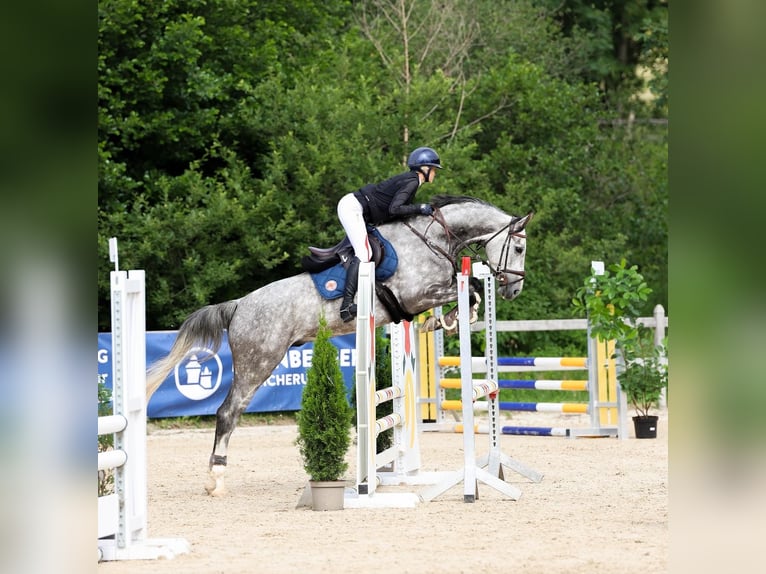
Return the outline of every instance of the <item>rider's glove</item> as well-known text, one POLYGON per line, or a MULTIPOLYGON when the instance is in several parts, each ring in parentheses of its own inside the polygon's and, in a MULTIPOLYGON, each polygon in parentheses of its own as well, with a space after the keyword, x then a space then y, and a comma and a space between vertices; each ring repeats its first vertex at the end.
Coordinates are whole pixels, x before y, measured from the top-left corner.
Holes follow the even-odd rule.
POLYGON ((421 204, 420 209, 421 214, 426 215, 432 215, 434 211, 432 206, 428 204, 421 204))

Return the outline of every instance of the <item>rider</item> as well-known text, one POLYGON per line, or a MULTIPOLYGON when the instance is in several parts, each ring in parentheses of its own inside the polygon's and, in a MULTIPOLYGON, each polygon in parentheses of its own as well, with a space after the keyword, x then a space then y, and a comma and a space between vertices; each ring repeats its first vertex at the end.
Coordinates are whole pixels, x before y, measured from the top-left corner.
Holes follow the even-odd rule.
POLYGON ((355 256, 351 257, 346 272, 346 280, 343 299, 340 310, 341 319, 345 322, 351 321, 356 315, 356 306, 353 302, 358 286, 358 271, 360 262, 369 262, 372 254, 367 237, 367 224, 376 225, 401 217, 419 214, 433 215, 433 208, 428 204, 412 204, 417 189, 424 183, 434 181, 436 170, 442 168, 438 154, 430 147, 419 147, 409 155, 407 164, 410 171, 399 174, 379 183, 367 185, 355 192, 347 194, 338 202, 337 211, 339 219, 354 249, 355 256))

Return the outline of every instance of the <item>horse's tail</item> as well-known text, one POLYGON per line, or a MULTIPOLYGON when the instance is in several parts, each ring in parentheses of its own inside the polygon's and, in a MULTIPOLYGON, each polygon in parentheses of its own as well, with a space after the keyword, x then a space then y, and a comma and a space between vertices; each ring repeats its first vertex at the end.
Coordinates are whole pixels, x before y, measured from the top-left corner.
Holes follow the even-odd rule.
POLYGON ((182 360, 193 347, 204 347, 217 353, 222 341, 223 332, 228 326, 237 308, 238 300, 232 300, 216 305, 209 305, 195 311, 185 320, 179 329, 177 337, 168 355, 153 364, 147 371, 147 383, 146 392, 147 402, 177 363, 182 360))

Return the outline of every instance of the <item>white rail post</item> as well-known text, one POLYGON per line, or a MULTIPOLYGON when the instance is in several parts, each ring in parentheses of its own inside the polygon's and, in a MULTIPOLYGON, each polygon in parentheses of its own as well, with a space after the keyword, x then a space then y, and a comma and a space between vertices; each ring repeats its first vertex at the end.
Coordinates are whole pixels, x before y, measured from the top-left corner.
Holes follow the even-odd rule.
POLYGON ((356 382, 357 428, 358 439, 357 452, 357 490, 359 494, 374 494, 376 486, 376 474, 375 457, 376 453, 375 408, 375 304, 374 281, 375 266, 373 262, 360 263, 357 302, 356 347, 357 351, 356 382))
POLYGON ((466 259, 464 257, 462 271, 458 276, 459 335, 460 347, 461 381, 461 392, 463 427, 463 440, 465 467, 464 474, 464 502, 474 502, 478 494, 475 459, 474 413, 473 400, 472 357, 470 329, 468 318, 470 314, 469 305, 469 290, 470 266, 466 264, 466 259))
POLYGON ((146 461, 145 373, 146 369, 145 346, 145 305, 144 284, 145 278, 143 270, 111 271, 112 296, 113 300, 112 313, 113 393, 114 414, 124 416, 128 423, 125 431, 115 435, 114 449, 130 453, 131 464, 122 465, 115 470, 115 490, 118 494, 118 530, 116 536, 116 544, 119 549, 127 548, 136 542, 143 542, 146 538, 147 516, 147 488, 146 461))
MULTIPOLYGON (((169 558, 190 551, 186 539, 147 539, 147 492, 148 486, 146 456, 146 342, 145 319, 145 274, 143 270, 120 271, 116 270, 110 273, 112 306, 112 365, 113 371, 112 388, 113 416, 98 418, 98 434, 114 433, 114 450, 98 454, 98 470, 114 468, 114 495, 99 498, 98 536, 114 536, 114 540, 98 538, 99 560, 116 560, 169 558)), ((110 255, 117 266, 116 239, 110 242, 110 255)))
POLYGON ((473 503, 478 497, 478 480, 516 501, 521 495, 521 490, 482 468, 489 465, 489 459, 494 456, 499 459, 499 464, 494 464, 501 475, 500 464, 504 464, 537 482, 542 479, 542 475, 499 452, 489 454, 477 460, 475 452, 474 400, 498 390, 497 380, 475 385, 473 378, 473 361, 471 349, 470 305, 469 300, 469 284, 471 265, 470 258, 463 257, 461 269, 457 275, 458 305, 458 324, 460 345, 461 403, 463 422, 463 445, 464 467, 448 475, 439 483, 421 492, 421 498, 425 501, 429 501, 462 481, 463 483, 464 502, 473 503))
MULTIPOLYGON (((657 304, 653 310, 653 314, 655 322, 654 342, 655 346, 659 346, 663 344, 663 341, 666 335, 666 331, 665 327, 666 319, 664 307, 660 304, 657 304)), ((662 389, 659 401, 659 405, 662 409, 667 407, 667 389, 662 389)))

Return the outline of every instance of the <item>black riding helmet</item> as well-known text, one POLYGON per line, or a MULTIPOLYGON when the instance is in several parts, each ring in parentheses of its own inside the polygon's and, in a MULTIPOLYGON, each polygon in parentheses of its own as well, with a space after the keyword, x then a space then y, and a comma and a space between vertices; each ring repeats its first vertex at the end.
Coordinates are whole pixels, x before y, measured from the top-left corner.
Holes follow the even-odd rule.
POLYGON ((426 147, 419 147, 409 154, 407 165, 412 170, 418 170, 422 167, 427 166, 433 167, 441 169, 442 167, 439 156, 432 148, 426 147))

